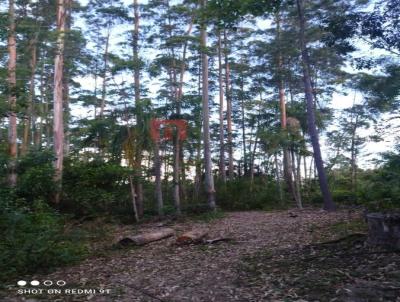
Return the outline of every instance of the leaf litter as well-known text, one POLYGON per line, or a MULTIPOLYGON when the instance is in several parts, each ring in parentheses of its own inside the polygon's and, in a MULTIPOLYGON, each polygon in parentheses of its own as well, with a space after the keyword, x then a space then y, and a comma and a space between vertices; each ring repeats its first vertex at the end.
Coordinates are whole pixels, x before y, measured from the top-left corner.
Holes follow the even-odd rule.
MULTIPOLYGON (((398 253, 369 247, 365 244, 365 236, 359 229, 353 230, 351 226, 364 227, 360 221, 361 213, 351 210, 342 210, 332 213, 314 209, 267 212, 256 211, 227 213, 224 217, 207 223, 194 220, 165 222, 179 234, 191 229, 209 229, 208 238, 231 238, 214 244, 204 244, 177 246, 173 237, 138 248, 120 249, 111 248, 113 242, 124 236, 155 230, 160 227, 160 223, 146 223, 134 226, 116 226, 108 229, 107 239, 100 245, 98 241, 93 255, 78 265, 59 269, 51 274, 31 276, 39 280, 65 280, 70 288, 102 288, 111 290, 110 294, 62 296, 60 301, 119 301, 123 302, 148 301, 200 302, 259 301, 398 301, 400 273, 398 253)), ((43 296, 16 296, 14 287, 1 301, 55 301, 55 297, 43 296)))

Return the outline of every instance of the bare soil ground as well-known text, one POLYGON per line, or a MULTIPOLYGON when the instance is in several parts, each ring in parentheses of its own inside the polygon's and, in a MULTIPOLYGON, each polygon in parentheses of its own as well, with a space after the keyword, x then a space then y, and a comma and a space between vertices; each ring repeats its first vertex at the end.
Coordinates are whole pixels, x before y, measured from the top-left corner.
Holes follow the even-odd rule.
MULTIPOLYGON (((354 287, 344 285, 340 282, 332 283, 335 289, 330 295, 325 295, 318 291, 309 290, 313 285, 292 281, 301 279, 312 280, 313 270, 324 271, 322 257, 329 257, 323 249, 310 249, 310 244, 314 244, 318 241, 329 241, 349 234, 349 229, 332 229, 332 226, 351 226, 354 221, 360 221, 360 214, 356 211, 340 211, 332 213, 309 209, 273 212, 239 212, 227 213, 224 218, 213 220, 209 222, 189 221, 167 223, 180 234, 193 228, 209 228, 209 238, 230 237, 232 241, 215 243, 209 245, 203 244, 184 246, 176 246, 174 237, 137 248, 107 249, 100 245, 96 247, 99 253, 76 266, 59 269, 51 274, 33 276, 37 280, 66 280, 66 285, 61 289, 96 289, 96 293, 68 294, 50 296, 46 295, 18 295, 16 286, 11 287, 6 297, 1 301, 119 301, 123 302, 146 301, 206 301, 224 302, 230 301, 335 301, 376 301, 374 300, 362 300, 358 295, 354 296, 354 287), (316 258, 320 266, 307 270, 312 264, 316 258), (111 293, 99 293, 100 289, 109 289, 111 293), (295 266, 297 259, 304 264, 295 266), (283 258, 290 262, 279 263, 283 258), (291 266, 299 268, 290 271, 291 266), (344 293, 340 291, 342 285, 344 293)), ((105 235, 105 245, 110 246, 122 235, 144 232, 159 228, 159 223, 148 223, 138 226, 125 226, 105 235)), ((400 273, 399 254, 389 254, 398 263, 384 262, 387 271, 400 273)), ((392 282, 385 287, 393 288, 389 299, 397 300, 396 283, 392 282)), ((357 280, 350 276, 345 282, 355 284, 357 280)), ((329 261, 328 270, 336 266, 329 261)), ((358 249, 347 253, 361 253, 358 249)), ((352 264, 347 260, 346 266, 352 264)), ((40 288, 47 288, 41 284, 40 288)), ((361 280, 367 282, 372 280, 361 280)))

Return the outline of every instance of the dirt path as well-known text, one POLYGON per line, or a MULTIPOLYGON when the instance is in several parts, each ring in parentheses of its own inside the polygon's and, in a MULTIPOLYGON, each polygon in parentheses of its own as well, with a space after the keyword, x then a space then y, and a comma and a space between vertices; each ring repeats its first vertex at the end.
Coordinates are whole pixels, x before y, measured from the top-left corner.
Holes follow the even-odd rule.
MULTIPOLYGON (((31 296, 29 301, 99 301, 120 301, 124 302, 143 301, 208 301, 270 301, 261 294, 242 284, 238 272, 241 260, 244 256, 252 254, 266 247, 270 249, 301 246, 311 243, 313 236, 313 225, 322 226, 351 218, 347 212, 328 213, 317 210, 278 212, 242 212, 228 213, 225 218, 215 220, 209 223, 191 222, 175 224, 171 226, 179 233, 192 227, 209 227, 209 238, 224 236, 232 237, 234 242, 222 242, 211 245, 194 245, 181 247, 175 246, 173 238, 150 244, 142 248, 119 250, 107 256, 89 259, 77 266, 61 269, 47 276, 37 276, 37 280, 65 280, 67 284, 64 288, 89 289, 111 289, 111 294, 100 294, 64 295, 58 300, 54 297, 50 299, 31 296)), ((156 228, 156 224, 142 225, 139 231, 156 228)), ((26 301, 24 298, 5 300, 6 301, 26 301)))

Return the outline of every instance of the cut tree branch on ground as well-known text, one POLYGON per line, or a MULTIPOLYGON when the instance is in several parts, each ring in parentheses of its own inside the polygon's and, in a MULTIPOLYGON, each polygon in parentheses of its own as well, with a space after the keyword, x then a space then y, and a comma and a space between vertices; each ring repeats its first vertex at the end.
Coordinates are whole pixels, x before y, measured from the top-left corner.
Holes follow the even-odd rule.
POLYGON ((175 233, 174 229, 168 228, 164 228, 156 231, 154 231, 147 233, 141 234, 134 236, 128 236, 123 238, 118 241, 118 245, 123 246, 133 245, 136 246, 142 246, 152 242, 156 241, 173 236, 175 233))
POLYGON ((235 240, 233 238, 225 237, 221 237, 219 238, 218 238, 206 240, 202 241, 206 244, 212 244, 220 242, 226 242, 235 240))
POLYGON ((196 243, 200 243, 202 242, 204 237, 208 234, 208 231, 206 230, 196 229, 198 230, 192 230, 184 233, 180 236, 177 238, 176 243, 179 245, 189 244, 196 243))

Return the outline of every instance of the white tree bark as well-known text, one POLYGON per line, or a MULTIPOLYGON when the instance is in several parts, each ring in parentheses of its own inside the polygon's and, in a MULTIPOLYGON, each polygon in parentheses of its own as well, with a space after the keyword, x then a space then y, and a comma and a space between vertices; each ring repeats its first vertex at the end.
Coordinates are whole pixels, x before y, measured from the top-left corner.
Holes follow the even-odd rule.
POLYGON ((17 101, 16 96, 16 66, 17 54, 16 49, 15 26, 15 15, 14 0, 9 0, 9 23, 8 46, 9 61, 8 62, 8 100, 10 109, 9 118, 9 130, 8 134, 9 152, 10 160, 9 165, 9 169, 8 182, 11 187, 15 187, 17 180, 16 168, 17 154, 17 128, 16 105, 17 101))
POLYGON ((220 177, 223 182, 226 182, 225 163, 225 154, 224 133, 224 108, 223 110, 224 98, 223 78, 222 71, 222 52, 221 33, 222 32, 218 31, 218 71, 219 93, 219 131, 220 147, 219 170, 220 177))
MULTIPOLYGON (((213 210, 216 208, 215 197, 215 191, 212 170, 211 152, 210 143, 209 111, 208 76, 208 57, 206 48, 207 46, 207 38, 206 25, 203 19, 202 21, 201 28, 201 42, 200 40, 202 55, 202 101, 203 123, 204 156, 205 174, 205 184, 208 203, 209 207, 213 210)), ((207 0, 201 0, 201 7, 205 8, 207 0)))
POLYGON ((65 23, 66 18, 65 5, 67 0, 58 0, 57 5, 57 25, 58 35, 55 61, 54 80, 54 100, 53 98, 54 106, 53 133, 54 137, 54 149, 56 157, 55 166, 55 180, 60 186, 55 198, 55 202, 59 203, 60 199, 62 175, 63 169, 64 147, 64 135, 63 112, 63 73, 64 55, 65 23))

